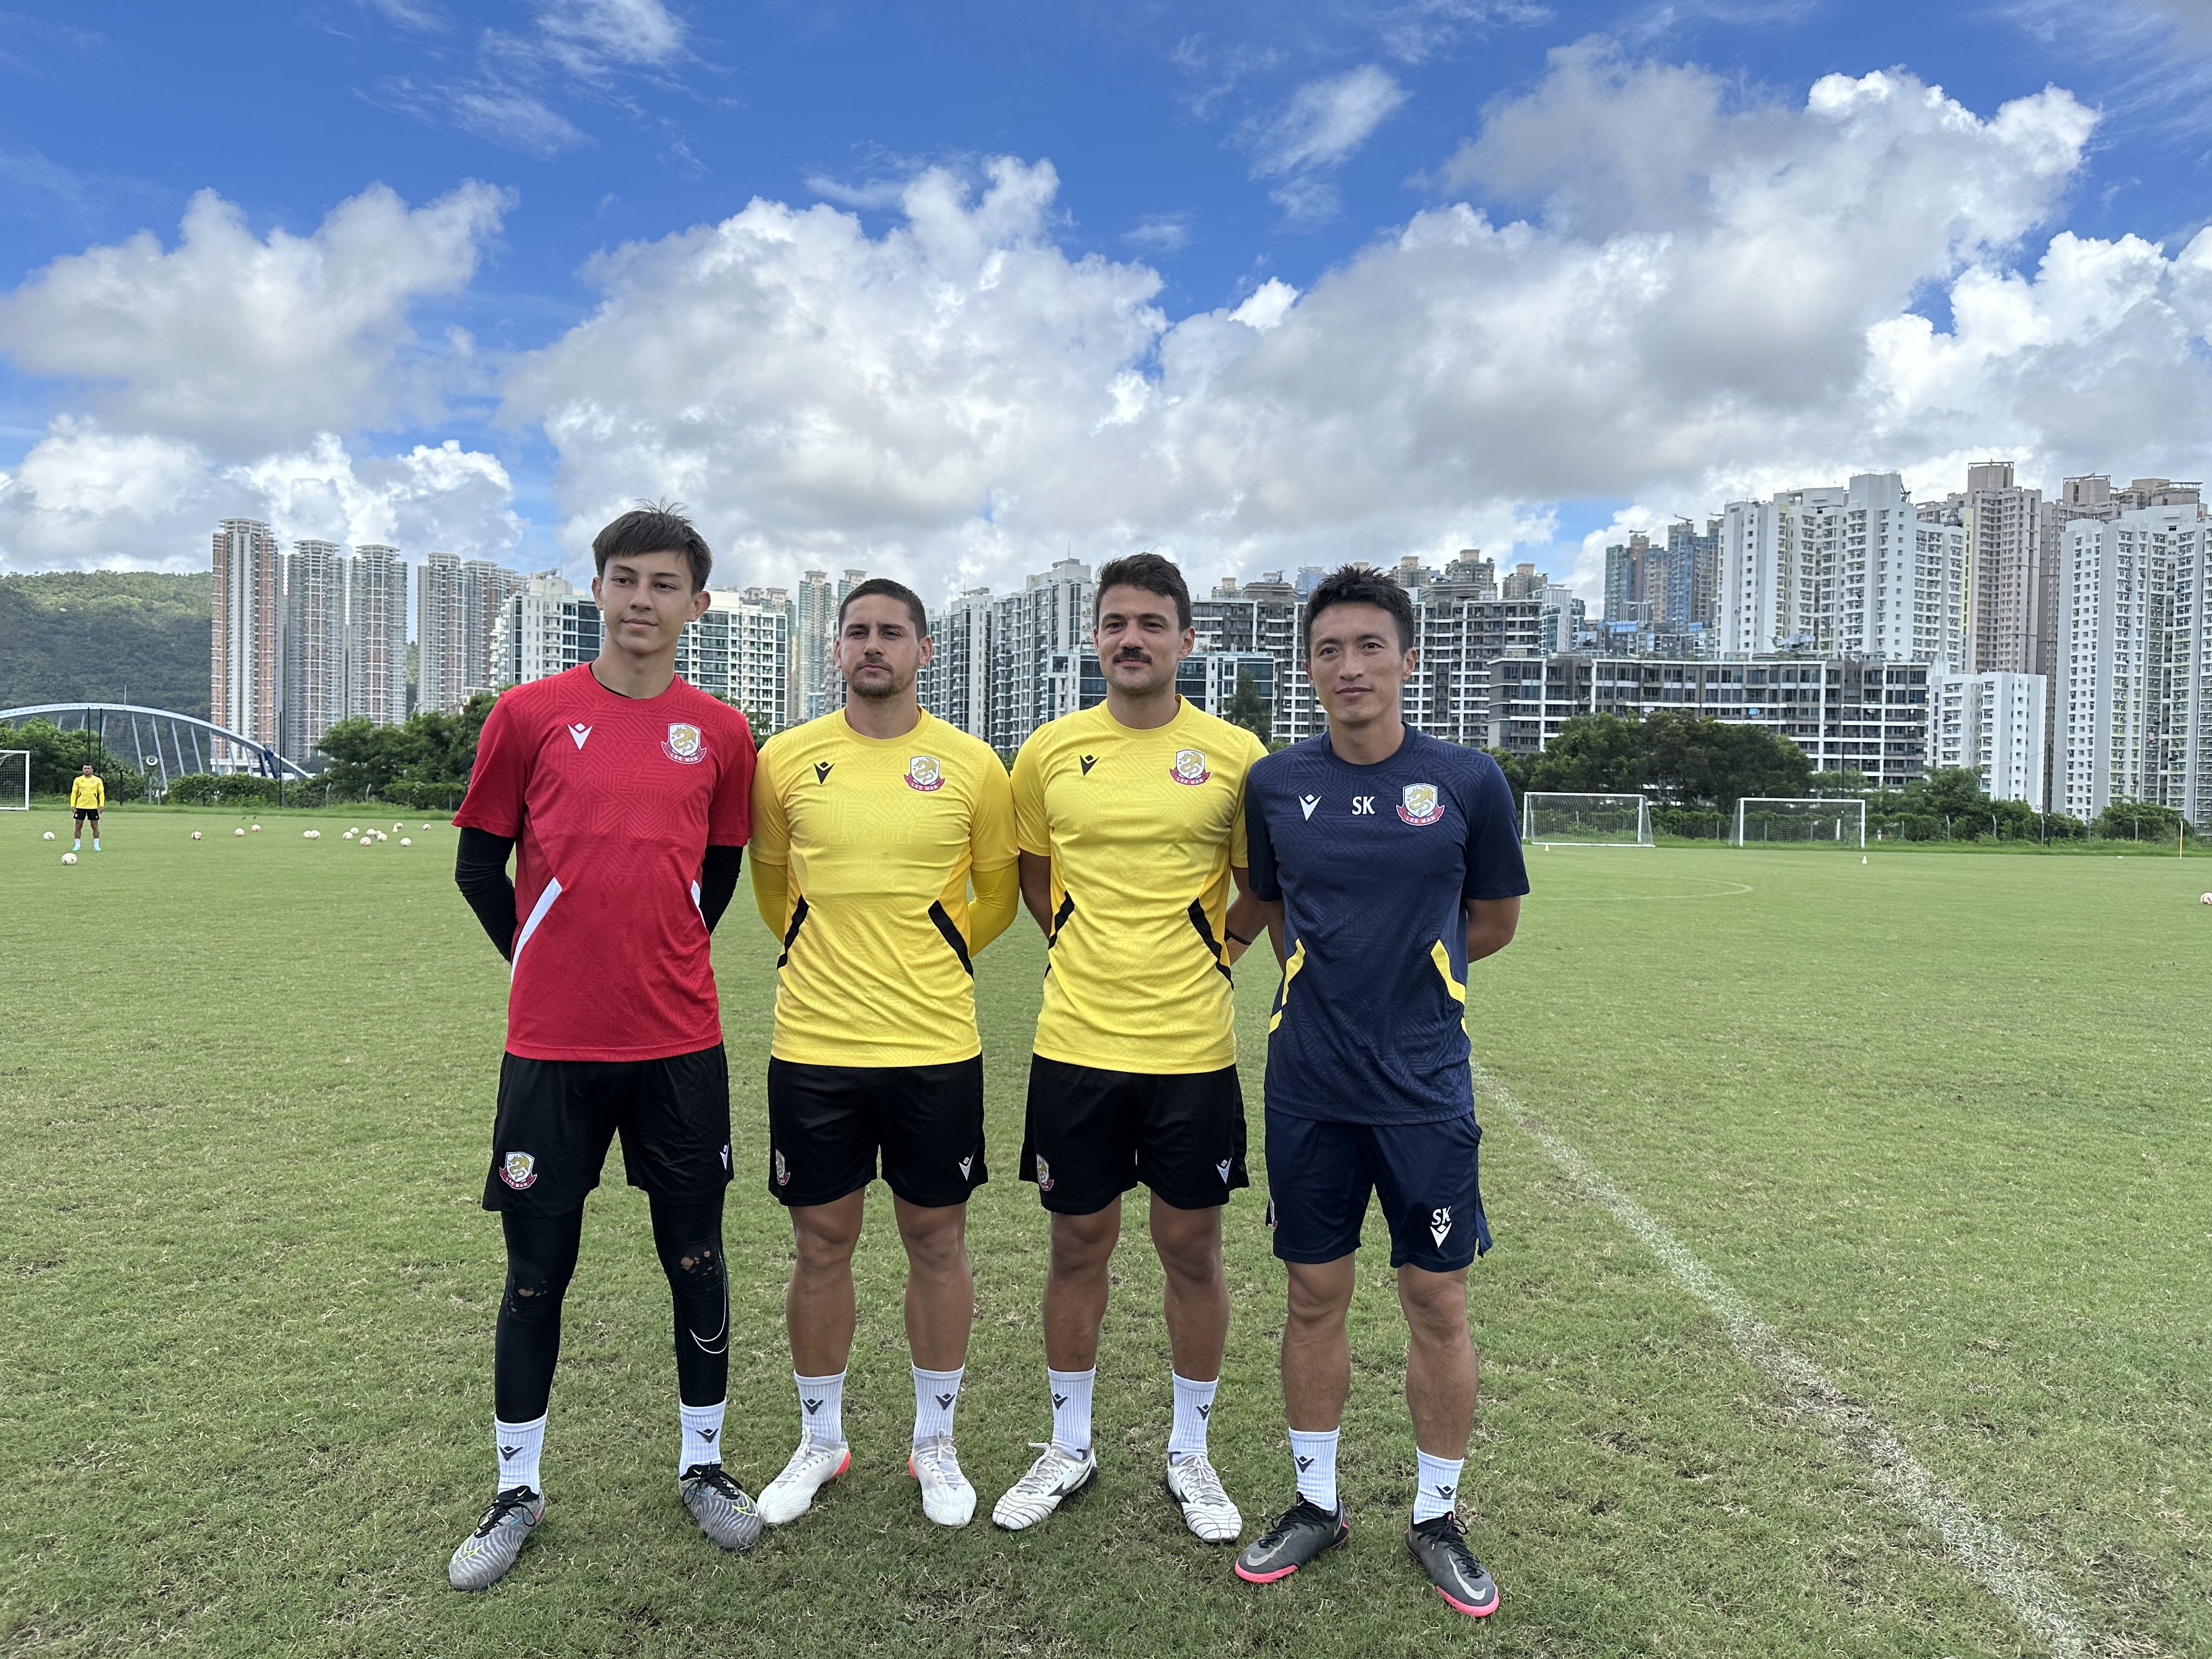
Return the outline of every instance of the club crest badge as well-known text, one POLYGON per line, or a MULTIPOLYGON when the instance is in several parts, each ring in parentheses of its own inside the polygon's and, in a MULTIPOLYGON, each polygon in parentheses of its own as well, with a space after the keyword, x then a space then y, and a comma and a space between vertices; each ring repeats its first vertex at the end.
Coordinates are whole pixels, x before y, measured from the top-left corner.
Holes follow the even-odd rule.
POLYGON ((1431 783, 1415 783, 1405 786, 1401 793, 1401 802, 1397 810, 1398 815, 1404 823, 1414 825, 1425 825, 1435 823, 1443 816, 1438 788, 1431 783))
POLYGON ((910 757, 907 769, 905 781, 909 788, 924 793, 933 793, 941 788, 945 781, 940 763, 936 757, 926 755, 910 757))
POLYGON ((779 1186, 788 1185, 789 1172, 784 1155, 779 1151, 772 1151, 772 1158, 775 1180, 779 1186))
POLYGON ((1176 751, 1171 769, 1171 775, 1177 782, 1188 786, 1202 785, 1210 779, 1211 775, 1204 751, 1194 749, 1183 749, 1176 751))
POLYGON ((1042 1156, 1037 1156, 1035 1160, 1036 1182, 1040 1192, 1048 1192, 1053 1189, 1054 1182, 1048 1163, 1042 1156))
POLYGON ((533 1185, 538 1178, 535 1158, 526 1152, 510 1152, 504 1158, 499 1171, 501 1181, 511 1188, 517 1191, 526 1190, 533 1185))
POLYGON ((688 764, 696 763, 704 758, 701 731, 695 724, 678 722, 669 724, 662 745, 664 754, 672 760, 688 764))

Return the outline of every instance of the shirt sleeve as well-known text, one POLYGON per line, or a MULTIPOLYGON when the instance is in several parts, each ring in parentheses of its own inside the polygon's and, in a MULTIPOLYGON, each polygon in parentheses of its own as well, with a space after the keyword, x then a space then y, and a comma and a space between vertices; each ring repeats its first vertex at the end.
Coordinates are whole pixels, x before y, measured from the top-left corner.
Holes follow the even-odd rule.
POLYGON ((1229 862, 1233 868, 1249 868, 1250 857, 1248 842, 1247 814, 1250 805, 1249 781, 1254 769, 1267 754, 1267 746, 1255 735, 1250 735, 1244 768, 1245 789, 1240 793, 1238 811, 1232 827, 1229 862))
POLYGON ((1245 845, 1249 861, 1248 890, 1262 902, 1274 902, 1282 897, 1279 870, 1260 793, 1258 768, 1247 775, 1243 801, 1239 817, 1239 834, 1245 845))
POLYGON ((724 766, 708 811, 708 845, 720 847, 740 847, 747 844, 751 836, 751 799, 757 766, 756 749, 750 727, 742 714, 732 712, 729 724, 734 730, 730 740, 738 750, 733 759, 724 766))
POLYGON ((1000 869, 1017 862, 1018 846, 1012 782, 994 753, 979 757, 978 769, 980 779, 971 819, 971 870, 980 872, 1000 869))
POLYGON ((789 823, 777 786, 778 765, 769 752, 774 739, 759 755, 751 775, 749 818, 757 886, 761 878, 760 866, 764 863, 781 868, 788 865, 789 854, 789 823))
POLYGON ((1040 751, 1042 746, 1034 735, 1020 748, 1012 775, 1011 784, 1018 850, 1038 856, 1049 856, 1052 851, 1044 792, 1044 763, 1040 751))
POLYGON ((478 829, 510 840, 520 838, 532 757, 527 732, 514 703, 504 696, 495 702, 481 731, 465 798, 453 821, 456 826, 478 829))
POLYGON ((1468 818, 1467 867, 1462 894, 1465 902, 1501 899, 1526 895, 1529 889, 1510 786, 1498 764, 1485 755, 1463 786, 1462 808, 1468 818))

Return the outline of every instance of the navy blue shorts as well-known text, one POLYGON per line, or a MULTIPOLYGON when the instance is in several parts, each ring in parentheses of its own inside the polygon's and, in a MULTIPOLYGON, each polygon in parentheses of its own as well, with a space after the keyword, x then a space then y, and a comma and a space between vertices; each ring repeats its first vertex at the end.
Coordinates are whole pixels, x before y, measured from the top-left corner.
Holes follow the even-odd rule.
POLYGON ((1473 1115, 1421 1124, 1378 1125, 1310 1120, 1268 1110, 1264 1120, 1274 1255, 1285 1261, 1314 1264, 1333 1261, 1358 1249, 1370 1194, 1380 1200, 1392 1239, 1391 1265, 1443 1273, 1464 1269, 1492 1243, 1478 1190, 1480 1127, 1473 1115))

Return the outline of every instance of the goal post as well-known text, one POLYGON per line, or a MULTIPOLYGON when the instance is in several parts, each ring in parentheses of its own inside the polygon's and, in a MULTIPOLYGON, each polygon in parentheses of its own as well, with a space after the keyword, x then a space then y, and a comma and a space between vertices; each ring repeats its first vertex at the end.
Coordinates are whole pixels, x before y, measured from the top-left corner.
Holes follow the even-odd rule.
POLYGON ((1856 799, 1783 798, 1745 798, 1739 799, 1734 843, 1739 847, 1766 843, 1822 845, 1863 848, 1865 845, 1865 801, 1856 799))
POLYGON ((30 803, 30 784, 31 751, 24 750, 0 750, 0 810, 28 810, 30 803))
POLYGON ((1597 793, 1528 791, 1522 803, 1522 841, 1538 846, 1653 846, 1649 799, 1641 793, 1597 793))

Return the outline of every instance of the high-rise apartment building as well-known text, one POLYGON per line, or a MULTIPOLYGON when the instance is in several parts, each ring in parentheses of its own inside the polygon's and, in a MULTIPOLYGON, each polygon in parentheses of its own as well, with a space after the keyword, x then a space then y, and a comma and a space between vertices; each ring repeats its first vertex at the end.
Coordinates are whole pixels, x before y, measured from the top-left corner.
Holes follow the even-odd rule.
POLYGON ((1053 714, 1054 653, 1073 660, 1090 644, 1093 585, 1089 568, 1079 561, 1063 558, 1045 572, 1030 575, 1022 588, 994 599, 990 743, 1000 749, 1013 748, 1053 714))
POLYGON ((1633 532, 1625 543, 1608 546, 1606 550, 1603 619, 1609 624, 1653 625, 1659 618, 1664 605, 1664 582, 1648 535, 1633 532))
POLYGON ((694 686, 741 709, 758 741, 795 723, 797 687, 790 672, 793 605, 789 593, 782 588, 754 586, 740 591, 710 590, 708 609, 686 628, 678 647, 675 671, 694 686))
POLYGON ((1968 545, 1967 655, 1961 666, 1975 673, 2042 674, 2048 671, 2055 599, 2055 550, 2045 559, 2041 491, 2015 483, 2012 462, 1991 461, 1968 467, 1966 491, 1948 496, 1942 505, 1943 515, 1963 526, 1968 545))
POLYGON ((311 538, 297 540, 284 561, 284 618, 282 750, 288 757, 304 763, 331 725, 346 717, 348 711, 346 629, 347 562, 336 543, 311 538))
POLYGON ((1783 492, 1768 500, 1729 503, 1720 524, 1718 632, 1723 653, 1749 658, 1787 650, 1881 660, 1963 665, 1966 659, 1966 532, 1954 513, 1923 519, 1894 473, 1856 475, 1844 489, 1825 487, 1783 492))
POLYGON ((406 658, 408 604, 406 568, 397 548, 368 543, 358 545, 346 562, 347 714, 381 724, 398 724, 406 719, 406 658))
MULTIPOLYGON (((211 636, 211 721, 265 747, 282 748, 280 710, 283 684, 283 574, 277 543, 267 524, 252 520, 222 520, 213 537, 213 611, 211 636)), ((222 766, 242 766, 252 758, 225 742, 216 744, 216 763, 222 766)))
POLYGON ((922 703, 933 714, 970 735, 991 743, 990 713, 994 605, 988 589, 972 589, 937 609, 932 617, 933 659, 921 674, 920 689, 922 703))
MULTIPOLYGON (((2060 556, 2059 678, 2053 761, 2057 806, 2076 818, 2092 818, 2116 801, 2138 801, 2173 806, 2198 825, 2212 827, 2212 708, 2208 708, 2208 676, 2212 676, 2212 522, 2193 499, 2125 509, 2112 519, 2075 518, 2064 524, 2060 556)), ((2169 487, 2137 495, 2178 494, 2169 487)))
POLYGON ((550 677, 597 658, 601 644, 601 614, 588 593, 582 593, 554 571, 528 575, 520 589, 509 598, 495 629, 492 647, 493 679, 498 684, 522 684, 550 677))
POLYGON ((500 684, 493 663, 492 637, 509 599, 523 587, 524 575, 486 560, 460 561, 453 554, 433 552, 417 569, 416 616, 418 710, 451 714, 459 712, 471 695, 500 684))
POLYGON ((839 607, 851 589, 867 579, 865 570, 848 568, 836 580, 822 570, 805 571, 796 590, 792 629, 793 676, 797 688, 799 720, 811 720, 842 704, 843 691, 835 668, 835 640, 839 607))
POLYGON ((1929 676, 1928 764, 1930 769, 1963 768, 1978 773, 1984 793, 1995 799, 2022 801, 2040 811, 2046 808, 2046 683, 2043 676, 1998 671, 1971 674, 1938 669, 1929 676))

